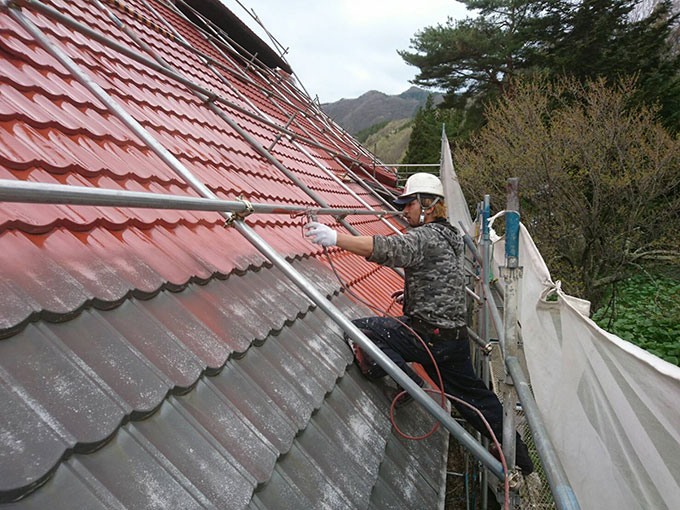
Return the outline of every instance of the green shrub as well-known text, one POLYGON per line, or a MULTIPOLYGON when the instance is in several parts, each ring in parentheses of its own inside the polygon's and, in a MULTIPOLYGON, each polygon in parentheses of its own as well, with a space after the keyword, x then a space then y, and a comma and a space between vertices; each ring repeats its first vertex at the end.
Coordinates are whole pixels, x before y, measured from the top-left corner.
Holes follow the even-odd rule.
POLYGON ((609 304, 597 310, 592 319, 601 327, 667 361, 680 366, 680 281, 672 277, 655 275, 637 275, 617 285, 608 298, 609 304))

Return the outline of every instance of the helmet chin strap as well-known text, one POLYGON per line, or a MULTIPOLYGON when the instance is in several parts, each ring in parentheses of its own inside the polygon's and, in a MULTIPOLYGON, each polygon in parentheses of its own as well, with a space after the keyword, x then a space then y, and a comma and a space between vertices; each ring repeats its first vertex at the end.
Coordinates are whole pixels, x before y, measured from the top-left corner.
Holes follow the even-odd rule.
MULTIPOLYGON (((426 211, 425 207, 423 205, 420 194, 418 194, 417 199, 421 209, 421 213, 420 213, 418 226, 420 226, 424 224, 424 222, 426 211)), ((434 201, 430 204, 427 209, 430 210, 435 206, 440 199, 440 197, 436 197, 434 201)))
POLYGON ((424 225, 425 211, 421 203, 421 212, 420 214, 418 226, 424 225))

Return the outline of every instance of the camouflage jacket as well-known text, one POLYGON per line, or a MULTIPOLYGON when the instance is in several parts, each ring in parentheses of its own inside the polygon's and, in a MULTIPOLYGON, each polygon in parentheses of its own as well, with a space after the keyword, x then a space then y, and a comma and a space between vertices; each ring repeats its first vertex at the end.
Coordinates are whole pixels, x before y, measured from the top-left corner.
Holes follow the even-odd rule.
POLYGON ((405 274, 403 311, 406 315, 419 318, 435 326, 443 328, 455 328, 466 324, 466 300, 464 286, 464 251, 462 237, 457 229, 444 220, 438 220, 412 229, 402 236, 373 236, 374 245, 372 254, 367 259, 372 262, 391 267, 403 267, 405 274))

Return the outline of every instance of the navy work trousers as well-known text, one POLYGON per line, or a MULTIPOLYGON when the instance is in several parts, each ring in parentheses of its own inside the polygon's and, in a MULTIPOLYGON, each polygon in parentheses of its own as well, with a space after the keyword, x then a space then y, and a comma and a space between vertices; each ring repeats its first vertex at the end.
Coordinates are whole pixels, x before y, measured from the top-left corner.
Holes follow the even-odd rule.
MULTIPOLYGON (((435 341, 419 332, 437 362, 443 382, 445 392, 458 398, 479 409, 500 441, 502 437, 503 408, 496 394, 487 388, 484 383, 475 373, 471 362, 469 341, 466 334, 464 339, 454 340, 439 339, 435 341)), ((429 356, 420 342, 408 329, 392 318, 386 317, 369 317, 354 320, 353 323, 359 328, 398 366, 417 383, 422 385, 422 380, 407 363, 416 362, 422 365, 432 380, 439 384, 435 369, 429 356)), ((491 437, 479 416, 471 409, 452 400, 453 405, 466 420, 486 437, 491 437)), ((374 377, 387 375, 377 366, 377 372, 373 372, 374 377)), ((409 317, 399 317, 401 321, 410 326, 409 317)))

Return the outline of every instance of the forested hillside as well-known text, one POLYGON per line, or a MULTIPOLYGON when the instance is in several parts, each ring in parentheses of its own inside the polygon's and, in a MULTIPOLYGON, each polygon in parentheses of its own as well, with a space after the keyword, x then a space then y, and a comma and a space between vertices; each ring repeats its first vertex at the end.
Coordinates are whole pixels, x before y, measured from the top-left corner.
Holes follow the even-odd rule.
POLYGON ((356 135, 357 139, 377 157, 381 162, 389 164, 400 163, 407 149, 413 127, 413 119, 410 118, 391 121, 387 123, 379 123, 361 132, 356 135))

